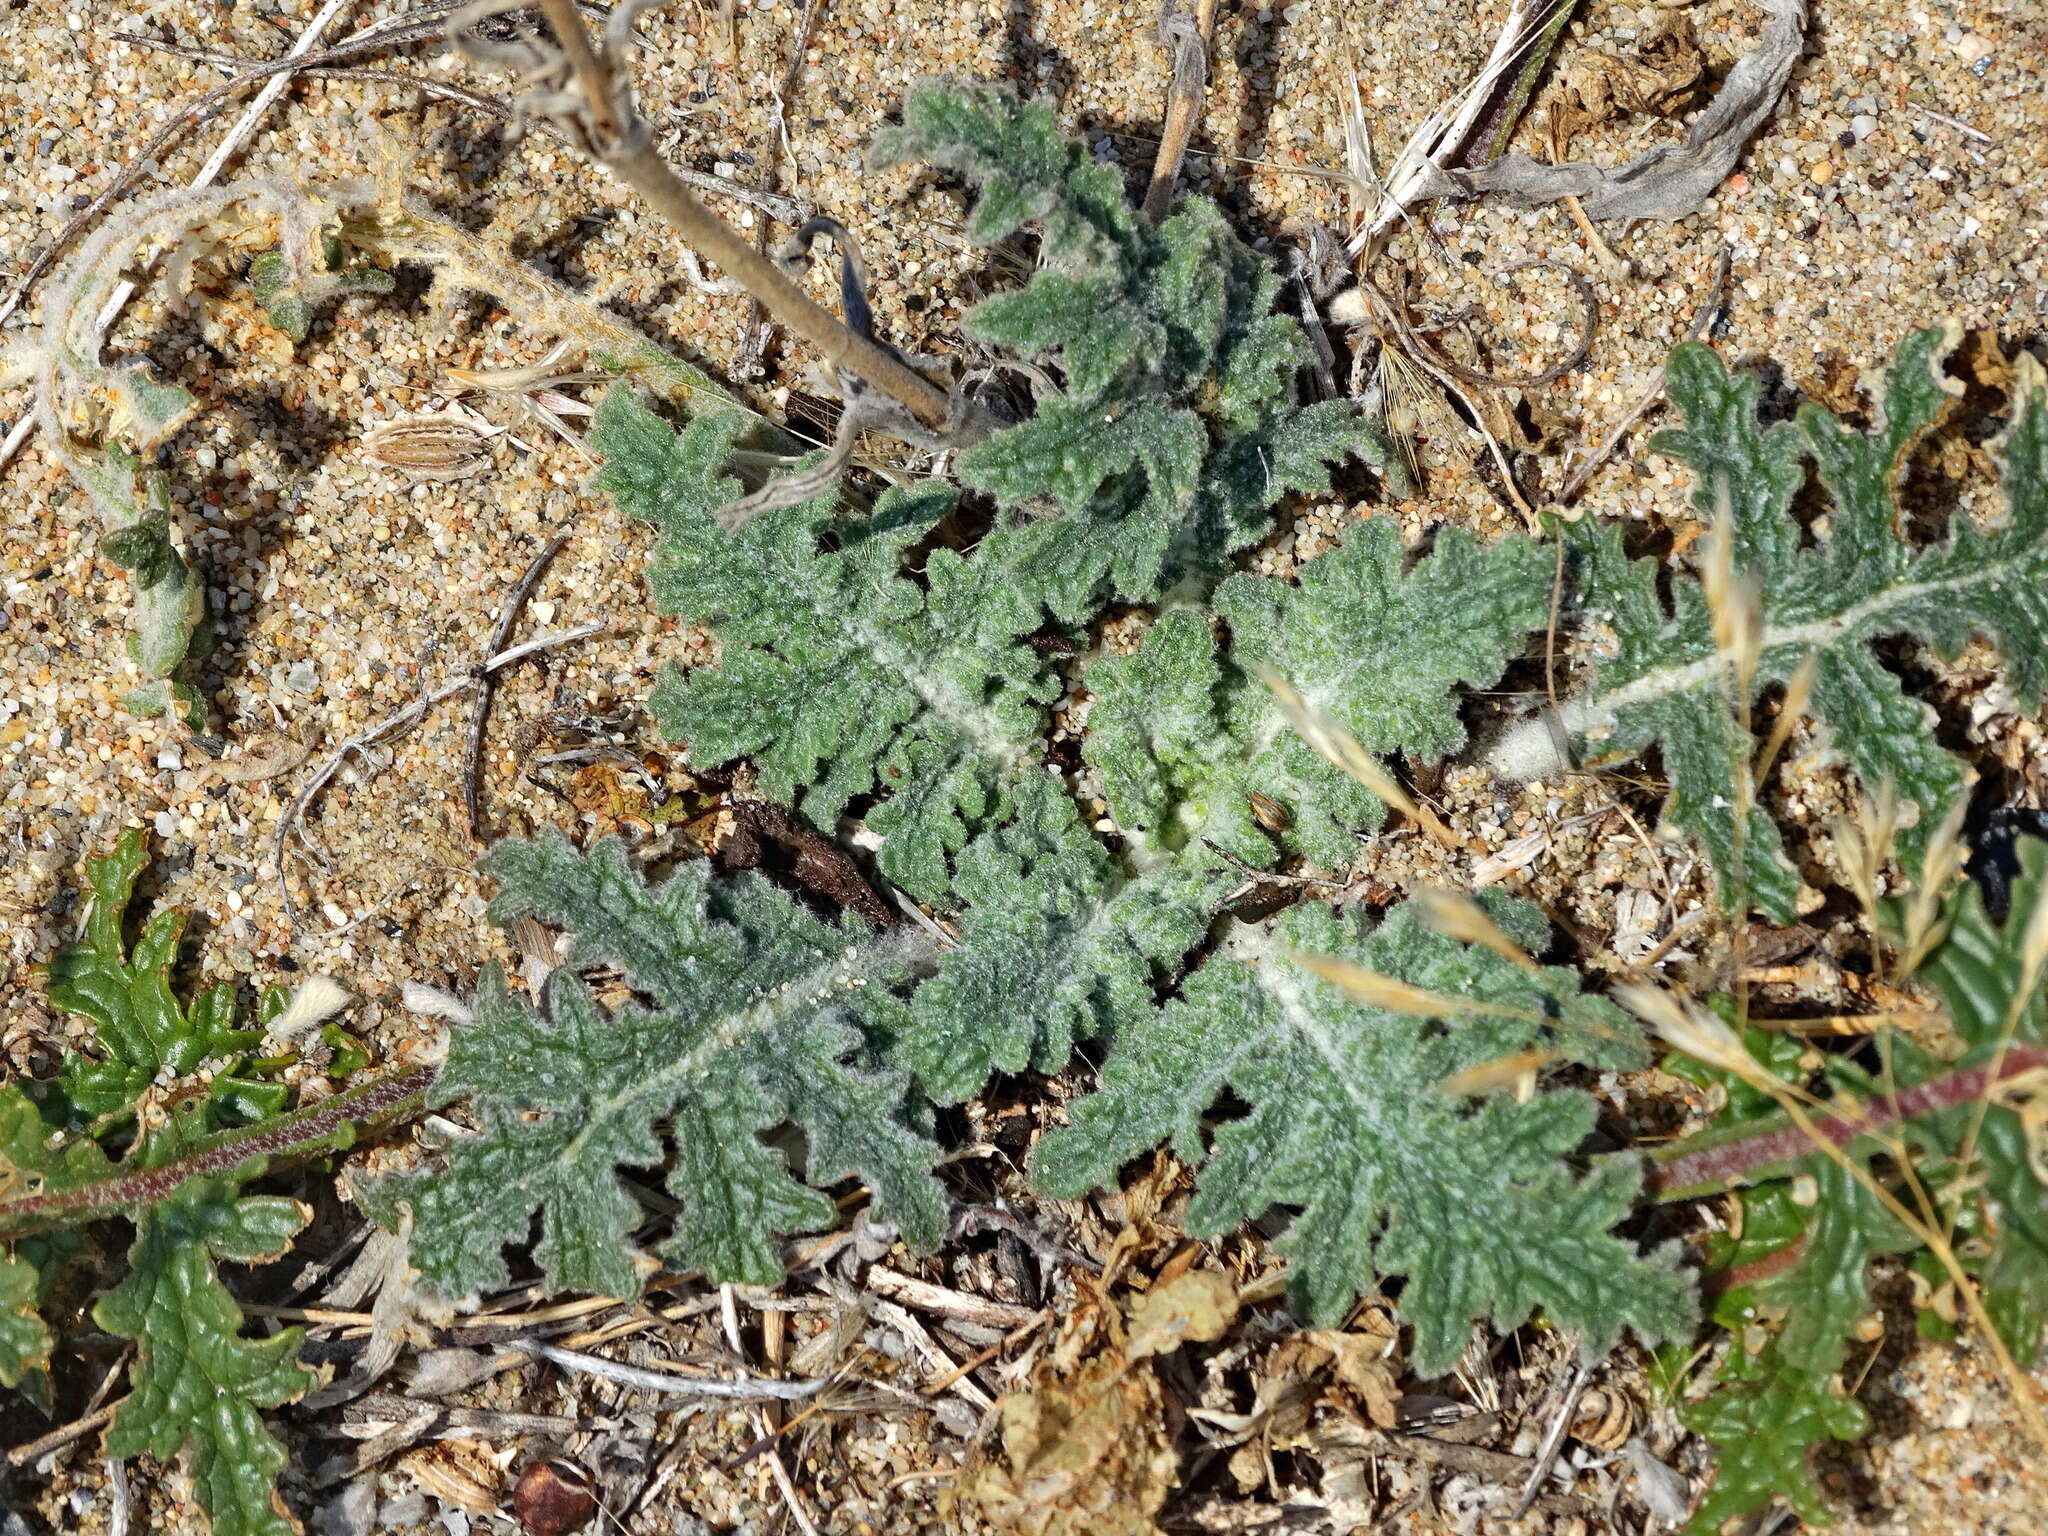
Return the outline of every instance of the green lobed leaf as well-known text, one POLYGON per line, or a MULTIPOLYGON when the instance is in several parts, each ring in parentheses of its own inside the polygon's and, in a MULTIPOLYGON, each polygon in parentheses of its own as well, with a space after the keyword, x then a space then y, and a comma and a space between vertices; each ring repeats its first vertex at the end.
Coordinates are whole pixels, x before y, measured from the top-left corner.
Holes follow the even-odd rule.
POLYGON ((1824 1525, 1831 1521, 1810 1467, 1811 1449, 1823 1439, 1858 1440, 1871 1431, 1869 1415, 1859 1402, 1841 1394, 1830 1375, 1794 1368, 1767 1350, 1765 1357, 1745 1369, 1741 1380, 1681 1412, 1686 1425, 1718 1448, 1716 1476, 1685 1529, 1692 1536, 1715 1536, 1729 1520, 1761 1511, 1782 1497, 1807 1524, 1824 1525))
POLYGON ((1171 578, 1168 557, 1195 508, 1208 437, 1194 412, 1151 401, 1112 408, 1056 398, 1042 404, 1033 418, 960 455, 959 471, 967 483, 1012 503, 1049 496, 1065 516, 1036 520, 989 538, 986 556, 1038 591, 1056 618, 1081 620, 1110 594, 1138 601, 1157 596, 1171 578))
MULTIPOLYGON (((302 1332, 293 1327, 262 1338, 244 1337, 242 1312, 216 1273, 216 1262, 263 1263, 279 1256, 312 1215, 309 1209, 287 1198, 240 1196, 229 1180, 195 1179, 184 1181, 167 1199, 138 1211, 127 1276, 98 1302, 92 1315, 100 1327, 137 1345, 127 1393, 105 1435, 106 1454, 126 1458, 146 1451, 165 1459, 182 1451, 216 1536, 294 1536, 299 1528, 275 1493, 275 1482, 288 1457, 264 1422, 260 1411, 294 1400, 313 1384, 313 1374, 295 1363, 302 1332)), ((142 1161, 163 1161, 178 1152, 187 1133, 175 1127, 153 1138, 142 1161)), ((186 1116, 197 1127, 203 1115, 186 1116)))
MULTIPOLYGON (((1821 1438, 1855 1439, 1869 1431, 1868 1416, 1829 1381, 1844 1365, 1856 1324, 1870 1309, 1869 1264, 1880 1255, 1927 1253, 1863 1180, 1878 1181, 1912 1209, 1924 1195, 1952 1221, 1995 1327, 2021 1362, 2036 1361, 2048 1339, 2048 1190, 2034 1172, 2027 1129, 2012 1106, 1984 1103, 1983 1082, 1994 1067, 2008 1077, 2048 1063, 2048 1001, 2025 962, 2026 925, 2048 892, 2048 845, 2029 839, 2019 849, 2021 868, 2004 925, 1989 921, 1979 887, 1967 882, 1948 904, 1946 933, 1919 971, 1938 993, 1962 1050, 1938 1057, 1901 1035, 1884 1039, 1884 1076, 1874 1079, 1846 1058, 1829 1057, 1819 1069, 1835 1101, 1860 1100, 1871 1113, 1820 1118, 1863 1179, 1797 1135, 1770 1098, 1749 1087, 1731 1087, 1726 1109, 1700 1137, 1704 1155, 1679 1142, 1669 1153, 1676 1167, 1719 1165, 1731 1178, 1759 1180, 1743 1197, 1762 1241, 1730 1248, 1723 1265, 1749 1263, 1778 1248, 1793 1255, 1727 1296, 1717 1316, 1745 1334, 1761 1318, 1776 1324, 1753 1356, 1736 1340, 1713 1393, 1686 1412, 1687 1422, 1720 1447, 1720 1472, 1691 1529, 1703 1534, 1782 1495, 1809 1521, 1824 1514, 1805 1461, 1821 1438), (1917 1190, 1904 1184, 1886 1153, 1899 1144, 1910 1150, 1917 1190), (1854 1132, 1882 1115, 1884 1137, 1854 1132), (1807 1181, 1803 1207, 1790 1199, 1794 1179, 1807 1181)), ((1757 1060, 1798 1090, 1816 1089, 1797 1043, 1778 1036, 1757 1060)))
POLYGON ((607 461, 600 480, 625 510, 662 528, 650 579, 662 611, 712 627, 722 647, 719 667, 665 672, 650 703, 666 734, 688 742, 694 761, 708 766, 743 756, 754 760, 767 794, 795 803, 813 822, 828 829, 854 796, 887 789, 894 796, 870 822, 886 836, 880 864, 889 877, 926 901, 944 900, 948 857, 999 809, 1005 791, 1037 749, 1046 702, 1058 695, 1058 682, 1021 637, 1040 624, 1039 605, 998 565, 935 548, 915 572, 905 558, 951 509, 951 492, 935 485, 884 494, 871 515, 834 518, 831 497, 759 516, 729 533, 714 516, 740 489, 722 470, 743 418, 732 412, 698 418, 678 436, 624 389, 613 389, 597 412, 592 442, 607 461))
POLYGON ((1057 365, 1065 392, 1040 401, 1035 416, 961 455, 961 478, 1001 501, 1006 516, 983 548, 1061 621, 1082 623, 1109 597, 1148 602, 1186 574, 1211 572, 1267 532, 1272 506, 1291 491, 1328 492, 1329 465, 1360 456, 1403 490, 1407 485, 1388 442, 1347 402, 1300 403, 1296 380, 1309 355, 1298 325, 1272 310, 1279 282, 1268 262, 1241 242, 1214 204, 1188 197, 1156 227, 1125 205, 1115 173, 1088 163, 1085 147, 1061 139, 1046 107, 1020 104, 996 88, 939 84, 918 88, 906 102, 904 128, 885 132, 877 149, 883 159, 919 158, 964 171, 982 187, 968 236, 990 244, 1032 221, 1044 228, 1040 268, 1021 291, 996 294, 968 315, 966 328, 984 342, 1057 365))
MULTIPOLYGON (((1541 1041, 1582 1059, 1622 1063, 1645 1059, 1632 1027, 1610 1004, 1580 996, 1570 971, 1530 971, 1427 931, 1411 908, 1400 907, 1377 929, 1317 907, 1288 913, 1271 938, 1243 934, 1183 983, 1182 997, 1120 1035, 1103 1070, 1101 1091, 1072 1105, 1070 1126, 1043 1139, 1033 1164, 1036 1178, 1052 1194, 1072 1195, 1114 1180, 1117 1166, 1165 1137, 1184 1160, 1204 1163, 1186 1222, 1192 1235, 1216 1235, 1277 1205, 1298 1210, 1276 1248, 1293 1260, 1291 1290, 1305 1315, 1328 1327, 1387 1276, 1406 1276, 1401 1308, 1415 1331, 1415 1365, 1425 1375, 1449 1368, 1479 1318, 1512 1329, 1541 1305, 1555 1321, 1583 1329, 1589 1353, 1602 1352, 1624 1324, 1653 1342, 1690 1327, 1696 1302, 1672 1252, 1643 1256, 1610 1231, 1631 1209, 1641 1173, 1631 1157, 1602 1158, 1583 1176, 1567 1161, 1593 1126, 1594 1102, 1582 1094, 1550 1091, 1522 1105, 1502 1093, 1474 1105, 1436 1086, 1457 1072, 1541 1041), (1294 963, 1289 952, 1331 955, 1441 994, 1525 1006, 1531 1020, 1471 1016, 1443 1022, 1393 1014, 1358 1002, 1294 963), (1208 1131, 1204 1121, 1228 1091, 1250 1109, 1208 1131), (1557 1032, 1535 1020, 1575 1021, 1557 1032)), ((1496 902, 1496 916, 1525 932, 1541 922, 1517 904, 1496 902)))
POLYGON ((877 1218, 896 1223, 913 1245, 930 1246, 944 1231, 944 1201, 930 1173, 937 1150, 907 1125, 903 1076, 871 1064, 870 1041, 900 1031, 902 1006, 890 992, 922 941, 898 935, 872 939, 824 923, 759 878, 715 882, 704 864, 686 865, 658 886, 644 885, 615 839, 581 856, 557 833, 536 842, 501 841, 481 865, 502 886, 491 911, 498 922, 530 914, 573 934, 567 963, 550 982, 543 1014, 510 997, 494 969, 479 994, 476 1023, 454 1031, 448 1063, 433 1092, 437 1103, 469 1097, 484 1130, 448 1149, 446 1169, 394 1181, 415 1209, 414 1261, 429 1282, 454 1295, 505 1282, 504 1246, 524 1240, 536 1211, 543 1231, 536 1253, 552 1287, 636 1296, 645 1264, 631 1238, 643 1218, 614 1170, 662 1165, 664 1125, 676 1148, 667 1186, 682 1207, 676 1235, 658 1250, 664 1261, 729 1283, 774 1284, 783 1276, 777 1235, 827 1226, 837 1212, 816 1186, 858 1176, 872 1188, 877 1218), (572 968, 611 963, 652 1006, 630 1004, 607 1016, 572 968), (759 1136, 793 1122, 807 1137, 807 1184, 759 1136))
POLYGON ((875 139, 869 162, 879 169, 910 160, 961 172, 978 185, 980 194, 966 229, 975 244, 992 245, 1034 221, 1044 228, 1042 255, 1047 264, 1069 271, 1113 263, 1140 238, 1139 220, 1126 202, 1117 169, 1093 164, 1085 145, 1062 134, 1048 104, 1022 103, 1000 86, 937 79, 913 87, 904 100, 902 126, 886 128, 875 139))
POLYGON ((39 1314, 40 1279, 36 1269, 20 1257, 0 1254, 0 1387, 19 1388, 29 1373, 48 1370, 52 1335, 39 1314))
POLYGON ((1220 878, 1217 863, 1163 867, 1133 876, 1091 835, 1055 781, 1041 775, 1019 788, 1017 818, 976 838, 959 860, 954 890, 965 906, 960 947, 941 957, 936 975, 920 985, 911 1002, 912 1020, 892 1053, 941 1104, 961 1101, 978 1093, 992 1071, 1057 1071, 1065 1067, 1075 1042, 1142 1024, 1156 1009, 1156 989, 1198 942, 1235 879, 1220 878))
POLYGON ((251 261, 247 276, 252 296, 272 326, 288 335, 295 342, 303 342, 309 333, 313 312, 313 304, 298 291, 290 263, 282 251, 272 250, 260 254, 251 261))
MULTIPOLYGON (((1810 654, 1819 664, 1809 707, 1838 751, 1872 791, 1887 781, 1918 813, 1901 838, 1901 856, 1913 870, 1933 828, 1959 799, 1969 778, 1963 763, 1936 744, 1929 707, 1908 696, 1871 650, 1872 641, 1897 634, 1918 637, 1951 658, 1979 635, 1998 644, 2014 689, 2030 709, 2048 682, 2048 414, 2037 368, 2024 363, 2003 456, 2007 514, 1986 528, 1958 515, 1945 542, 1918 551, 1900 537, 1896 490, 1907 456, 1957 392, 1940 371, 1959 329, 1923 330, 1902 343, 1886 384, 1882 425, 1867 433, 1849 429, 1816 405, 1803 407, 1795 424, 1758 425, 1756 381, 1727 372, 1706 347, 1675 350, 1666 371, 1685 426, 1659 435, 1654 446, 1687 462, 1696 474, 1695 506, 1711 522, 1726 508, 1734 533, 1735 578, 1756 593, 1762 622, 1756 691, 1788 678, 1810 654), (1832 505, 1811 546, 1792 506, 1810 458, 1832 505)), ((1656 564, 1625 559, 1619 530, 1577 524, 1564 531, 1579 560, 1574 607, 1607 633, 1597 679, 1564 713, 1574 738, 1599 755, 1631 754, 1659 744, 1673 792, 1666 816, 1704 844, 1734 899, 1736 774, 1756 746, 1736 722, 1703 591, 1695 581, 1676 582, 1669 612, 1656 596, 1656 564)), ((1778 921, 1792 921, 1797 878, 1769 816, 1754 808, 1742 839, 1746 896, 1778 921)))
POLYGON ((257 1042, 258 1033, 234 1029, 234 987, 227 983, 203 990, 188 1008, 179 1001, 170 979, 187 916, 176 909, 158 912, 145 925, 130 950, 123 928, 136 881, 148 862, 141 832, 125 830, 111 854, 86 861, 94 896, 85 941, 60 947, 50 963, 48 997, 53 1005, 93 1021, 99 1058, 73 1053, 67 1057, 62 1078, 64 1094, 83 1116, 95 1117, 127 1109, 162 1071, 187 1076, 212 1057, 237 1054, 257 1042))

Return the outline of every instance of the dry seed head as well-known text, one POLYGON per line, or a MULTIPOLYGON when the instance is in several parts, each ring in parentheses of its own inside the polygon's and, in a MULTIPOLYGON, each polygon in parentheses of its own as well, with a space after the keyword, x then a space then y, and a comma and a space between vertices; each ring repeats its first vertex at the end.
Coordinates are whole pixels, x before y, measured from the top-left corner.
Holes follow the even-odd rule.
POLYGON ((1448 847, 1457 841, 1435 814, 1416 802, 1342 724, 1303 697, 1289 681, 1272 668, 1261 665, 1256 673, 1275 697, 1290 724, 1318 754, 1363 785, 1386 804, 1417 822, 1433 839, 1448 847))
POLYGON ((1292 815, 1284 805, 1257 791, 1249 791, 1248 802, 1254 817, 1263 828, 1274 833, 1284 833, 1292 824, 1292 815))
POLYGON ((1332 983, 1363 1003, 1390 1012, 1433 1018, 1472 1015, 1529 1019, 1534 1016, 1525 1008, 1482 1000, 1450 997, 1413 986, 1338 957, 1296 953, 1291 957, 1304 968, 1332 983))
POLYGON ((1717 482, 1715 519, 1702 576, 1703 593, 1712 621, 1716 646, 1732 665, 1738 707, 1745 706, 1751 694, 1760 657, 1762 628, 1759 596, 1753 584, 1737 575, 1734 564, 1736 535, 1730 490, 1725 479, 1717 482))
POLYGON ((439 413, 413 413, 379 425, 361 440, 365 456, 373 464, 421 479, 446 481, 462 478, 483 468, 489 457, 491 439, 501 431, 473 413, 452 403, 439 413))
POLYGON ((1855 818, 1838 820, 1832 829, 1843 875, 1867 917, 1875 918, 1883 867, 1892 855, 1897 829, 1896 798, 1889 779, 1880 784, 1875 798, 1860 797, 1855 818))
POLYGON ((1440 1081, 1436 1086, 1444 1093, 1461 1096, 1482 1096, 1503 1087, 1513 1086, 1517 1101, 1526 1103, 1533 1095, 1537 1071, 1562 1058, 1558 1052, 1537 1048, 1530 1048, 1466 1068, 1440 1081))
POLYGON ((1413 896, 1422 906, 1425 924, 1434 931, 1464 943, 1477 944, 1524 968, 1537 969, 1537 963, 1526 951, 1501 929, 1479 904, 1463 893, 1441 887, 1425 886, 1416 891, 1413 896))
POLYGON ((1911 976, 1947 933, 1945 895, 1968 854, 1961 833, 1967 807, 1966 800, 1959 797, 1930 836, 1916 885, 1905 908, 1898 975, 1911 976))
POLYGON ((1729 1071, 1754 1087, 1776 1086, 1729 1026, 1715 1014, 1689 999, 1664 990, 1637 983, 1625 983, 1615 986, 1613 996, 1648 1025, 1672 1047, 1711 1066, 1729 1071))
POLYGON ((289 1040, 313 1030, 354 1001, 353 995, 335 981, 325 976, 311 976, 294 989, 286 1009, 266 1025, 266 1033, 280 1040, 289 1040))
POLYGON ((1766 777, 1797 723, 1806 713, 1818 669, 1818 651, 1809 651, 1788 680, 1778 716, 1754 771, 1754 778, 1759 781, 1766 777))

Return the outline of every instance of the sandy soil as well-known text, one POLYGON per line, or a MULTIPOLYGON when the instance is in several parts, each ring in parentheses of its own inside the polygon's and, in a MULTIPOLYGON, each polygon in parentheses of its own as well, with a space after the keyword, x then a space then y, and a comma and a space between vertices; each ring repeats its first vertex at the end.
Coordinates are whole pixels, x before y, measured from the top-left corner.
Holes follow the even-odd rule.
MULTIPOLYGON (((144 291, 116 334, 209 402, 168 451, 184 538, 212 593, 220 644, 206 665, 207 740, 122 713, 127 591, 80 496, 32 436, 0 479, 0 1042, 15 1070, 42 1063, 71 1026, 41 1009, 31 968, 76 929, 84 860, 129 825, 151 830, 160 899, 196 911, 207 979, 335 977, 362 997, 350 1025, 394 1053, 427 1030, 395 1001, 407 979, 465 992, 506 943, 486 922, 459 787, 468 711, 460 699, 334 782, 310 819, 330 868, 294 865, 307 913, 288 923, 271 869, 270 836, 303 775, 338 744, 483 655, 506 591, 554 532, 571 538, 536 590, 522 634, 604 619, 610 632, 503 679, 482 774, 490 830, 514 833, 599 812, 564 802, 570 774, 535 759, 591 741, 658 747, 641 706, 659 664, 694 645, 651 612, 641 577, 649 540, 592 490, 579 452, 502 400, 470 402, 506 428, 481 474, 419 484, 364 457, 368 429, 453 396, 445 370, 531 363, 547 344, 486 300, 349 299, 294 351, 230 283, 195 317, 144 291)), ((1627 268, 1605 264, 1567 213, 1442 204, 1406 243, 1432 309, 1481 306, 1503 371, 1539 370, 1571 346, 1566 289, 1550 278, 1503 285, 1492 274, 1529 257, 1566 261, 1593 282, 1602 321, 1587 365, 1528 395, 1521 422, 1551 488, 1624 417, 1689 323, 1724 248, 1734 290, 1714 339, 1729 358, 1772 357, 1792 388, 1847 408, 1904 333, 1952 316, 2027 343, 2047 313, 2048 13, 2030 2, 1908 4, 1822 6, 1784 104, 1720 194, 1687 220, 1602 231, 1627 268)), ((944 72, 1007 79, 1049 95, 1105 161, 1147 170, 1168 77, 1151 7, 1110 0, 702 5, 682 0, 643 19, 636 84, 668 154, 692 170, 800 196, 854 228, 872 265, 880 330, 907 350, 947 353, 989 270, 960 238, 961 197, 913 171, 865 172, 860 149, 915 79, 944 72)), ((701 293, 680 275, 672 235, 625 190, 542 137, 512 142, 488 116, 393 82, 303 78, 270 110, 233 172, 325 180, 370 174, 383 142, 409 158, 408 188, 461 219, 511 234, 525 260, 591 294, 740 387, 764 411, 815 433, 802 349, 773 340, 760 376, 745 373, 750 301, 701 293)), ((1308 4, 1226 7, 1189 180, 1264 237, 1345 224, 1353 196, 1340 181, 1346 73, 1353 68, 1382 165, 1425 112, 1470 78, 1500 24, 1497 2, 1308 4)), ((219 68, 117 40, 123 31, 257 59, 282 52, 313 10, 308 0, 20 0, 0 14, 0 266, 11 277, 219 68)), ((2048 1512, 2019 1474, 2030 1458, 1979 1358, 1930 1348, 1895 1366, 1895 1422, 1837 1480, 1853 1531, 2018 1531, 2048 1512)), ((776 1529, 784 1508, 761 1460, 730 1466, 761 1429, 748 1415, 655 1413, 623 1392, 521 1368, 464 1399, 492 1411, 568 1415, 572 1444, 636 1442, 642 1466, 667 1469, 632 1530, 776 1529)), ((1574 827, 1582 786, 1497 790, 1479 772, 1452 770, 1441 791, 1456 824, 1498 850, 1538 829, 1553 832, 1525 875, 1604 948, 1630 891, 1680 912, 1702 898, 1699 873, 1618 822, 1574 827)), ((945 1394, 938 1414, 848 1410, 786 1462, 807 1506, 830 1531, 953 1529, 944 1494, 981 1412, 972 1397, 945 1394)), ((530 1437, 498 1433, 411 1452, 354 1483, 390 1530, 495 1508, 530 1437)), ((1440 411, 1417 446, 1426 489, 1394 510, 1412 533, 1442 521, 1498 532, 1520 524, 1475 463, 1475 439, 1440 411)), ((1684 479, 1634 434, 1583 500, 1600 517, 1685 519, 1684 479)), ((39 1517, 108 1529, 111 1492, 88 1439, 36 1480, 39 1517)), ((1588 0, 1563 56, 1632 59, 1670 11, 1588 0)), ((772 1362, 793 1354, 834 1316, 816 1266, 787 1292, 812 1310, 747 1312, 747 1346, 772 1362)), ((1710 71, 1751 46, 1760 17, 1744 0, 1682 7, 1710 71)), ((1583 127, 1572 152, 1611 163, 1678 132, 1683 120, 1635 115, 1583 127)), ((2040 731, 1994 701, 1974 721, 2024 784, 2039 787, 2040 731)), ((1310 507, 1254 563, 1278 570, 1378 505, 1310 507)), ((132 1475, 135 1530, 178 1530, 191 1515, 177 1478, 142 1464, 132 1475)), ((635 1348, 721 1351, 717 1312, 679 1307, 635 1348)), ((1281 1481, 1193 1510, 1205 1530, 1277 1518, 1281 1481)), ((186 182, 240 106, 166 153, 140 194, 186 182)), ((1586 1453, 1580 1492, 1616 1488, 1611 1529, 1641 1528, 1627 1467, 1586 1453)), ((949 1254, 930 1277, 981 1295, 1004 1290, 984 1249, 949 1254)), ((984 1143, 1010 1149, 1046 1106, 1008 1103, 975 1112, 984 1143)), ((436 47, 372 65, 500 89, 436 47)), ((1808 742, 1793 745, 1814 825, 1841 794, 1808 742)), ((1697 1465, 1667 1416, 1647 1423, 1651 1448, 1685 1472, 1697 1465)), ((330 39, 403 6, 345 6, 330 39)), ((1990 681, 1963 666, 1949 684, 1967 710, 1990 681)), ((1372 874, 1396 887, 1423 871, 1396 852, 1372 874)), ((6 325, 9 342, 36 316, 47 282, 6 325)), ((1551 91, 1519 142, 1545 146, 1551 91)), ((338 1508, 347 1480, 293 1501, 338 1508)), ((309 1435, 308 1466, 349 1442, 309 1435)), ((1524 1529, 1610 1528, 1553 1515, 1524 1529)), ((0 393, 0 422, 24 411, 20 389, 0 393)), ((730 198, 719 206, 751 229, 758 212, 730 198)), ((1965 472, 1955 492, 1967 506, 1986 488, 1965 472)), ((987 1191, 1018 1189, 992 1166, 987 1191)))

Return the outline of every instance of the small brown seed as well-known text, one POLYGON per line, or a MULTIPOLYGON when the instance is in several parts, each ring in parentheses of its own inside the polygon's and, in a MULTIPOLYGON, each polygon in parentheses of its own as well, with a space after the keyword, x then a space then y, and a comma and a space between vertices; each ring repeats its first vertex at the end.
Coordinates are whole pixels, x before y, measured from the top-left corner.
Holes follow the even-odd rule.
POLYGON ((440 413, 407 415, 379 425, 364 436, 362 444, 367 459, 380 467, 397 470, 419 479, 451 480, 472 474, 488 460, 491 439, 499 432, 480 417, 455 405, 440 413))
POLYGON ((513 1497, 513 1511, 531 1536, 566 1536, 588 1524, 599 1506, 593 1476, 580 1464, 558 1455, 535 1460, 524 1469, 516 1485, 513 1497))
POLYGON ((1292 825, 1292 816, 1286 807, 1257 791, 1249 791, 1248 798, 1250 807, 1255 818, 1263 828, 1275 833, 1283 833, 1292 825))

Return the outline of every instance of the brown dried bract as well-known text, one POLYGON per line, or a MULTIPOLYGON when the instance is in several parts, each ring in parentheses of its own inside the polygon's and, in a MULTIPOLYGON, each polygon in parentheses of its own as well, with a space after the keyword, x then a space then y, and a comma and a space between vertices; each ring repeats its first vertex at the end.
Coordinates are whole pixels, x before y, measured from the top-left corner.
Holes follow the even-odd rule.
POLYGON ((464 408, 452 404, 439 413, 412 413, 379 425, 364 436, 362 445, 366 459, 379 467, 399 471, 417 479, 456 480, 475 473, 488 463, 491 440, 502 431, 464 408))

